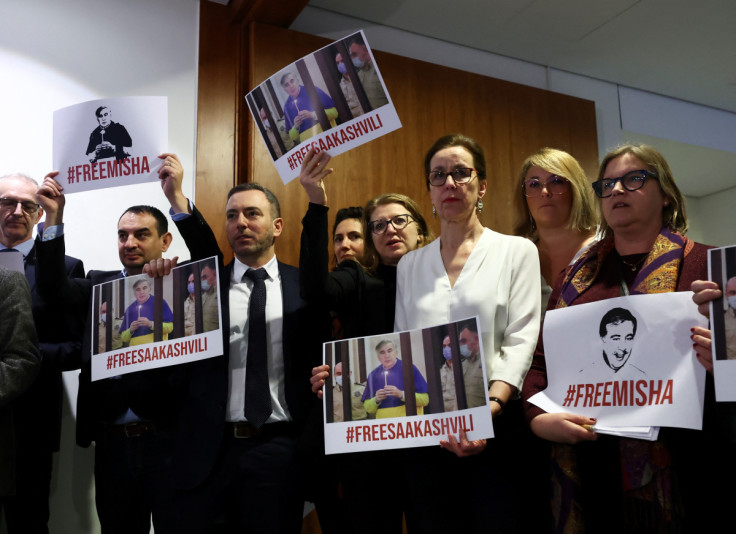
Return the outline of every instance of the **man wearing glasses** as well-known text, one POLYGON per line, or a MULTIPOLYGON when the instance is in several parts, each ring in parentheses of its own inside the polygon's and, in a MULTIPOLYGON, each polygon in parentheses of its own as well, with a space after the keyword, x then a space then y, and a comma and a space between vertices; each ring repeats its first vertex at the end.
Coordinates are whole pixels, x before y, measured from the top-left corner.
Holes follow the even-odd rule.
MULTIPOLYGON (((14 411, 17 439, 16 472, 16 496, 0 501, 10 534, 18 532, 46 532, 49 515, 49 493, 52 465, 52 454, 59 450, 61 422, 62 390, 61 371, 79 368, 79 355, 83 318, 65 312, 61 305, 48 303, 39 296, 36 286, 36 246, 32 237, 34 225, 40 220, 43 212, 36 200, 38 185, 33 179, 20 173, 0 177, 0 252, 22 255, 26 278, 31 290, 32 312, 38 335, 42 357, 41 371, 33 385, 17 400, 14 411)), ((84 268, 80 260, 65 255, 65 268, 69 277, 84 277, 84 268)), ((45 228, 45 236, 54 236, 62 232, 62 226, 45 228)))

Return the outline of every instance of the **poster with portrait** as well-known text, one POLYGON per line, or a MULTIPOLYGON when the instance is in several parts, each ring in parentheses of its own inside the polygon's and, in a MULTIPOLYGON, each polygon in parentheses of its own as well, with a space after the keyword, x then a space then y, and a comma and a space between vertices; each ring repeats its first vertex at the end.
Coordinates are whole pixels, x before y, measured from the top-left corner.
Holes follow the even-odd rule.
POLYGON ((245 96, 257 129, 285 184, 298 177, 302 161, 308 150, 327 151, 333 157, 400 128, 401 124, 365 35, 361 30, 301 58, 279 70, 245 96))
POLYGON ((713 369, 716 397, 717 402, 736 401, 736 389, 733 385, 736 381, 736 246, 731 246, 709 250, 708 263, 710 280, 716 282, 722 290, 723 296, 710 302, 710 320, 712 332, 713 369))
POLYGON ((223 351, 217 259, 214 257, 176 267, 168 276, 153 279, 144 274, 122 278, 93 287, 92 314, 91 338, 92 362, 91 376, 93 381, 138 371, 181 364, 222 355, 223 351))
POLYGON ((84 191, 156 181, 158 177, 158 170, 163 162, 157 156, 167 151, 168 139, 168 110, 166 97, 119 97, 87 101, 54 111, 53 120, 53 166, 60 173, 56 178, 66 194, 84 191))
POLYGON ((691 327, 707 323, 693 304, 691 292, 669 293, 627 296, 548 311, 545 318, 543 335, 548 382, 548 387, 529 401, 550 413, 569 412, 596 418, 600 427, 663 426, 701 429, 706 370, 696 359, 689 336, 691 327))
POLYGON ((451 434, 457 439, 462 428, 470 440, 494 437, 487 390, 487 378, 481 338, 479 334, 477 317, 451 323, 418 330, 342 340, 324 344, 323 361, 333 370, 323 389, 326 454, 391 449, 437 445, 451 434))

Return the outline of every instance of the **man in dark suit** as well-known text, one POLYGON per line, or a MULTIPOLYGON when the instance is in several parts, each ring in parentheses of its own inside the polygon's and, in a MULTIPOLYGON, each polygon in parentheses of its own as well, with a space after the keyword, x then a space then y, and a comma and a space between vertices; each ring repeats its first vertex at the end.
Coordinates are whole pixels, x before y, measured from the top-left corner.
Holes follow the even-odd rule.
MULTIPOLYGON (((33 319, 36 326, 42 357, 42 366, 38 376, 31 386, 16 402, 14 413, 17 435, 17 452, 16 459, 17 485, 15 497, 3 501, 0 514, 4 508, 9 533, 48 533, 49 498, 53 453, 59 450, 61 427, 62 399, 62 371, 78 369, 83 319, 69 313, 63 303, 53 303, 40 297, 36 281, 38 239, 34 242, 32 235, 34 225, 39 221, 43 211, 37 202, 38 183, 23 174, 12 174, 0 178, 0 250, 14 249, 6 253, 22 254, 26 279, 30 287, 33 319)), ((68 276, 85 276, 81 260, 61 255, 61 268, 68 276)), ((43 235, 52 236, 63 231, 63 227, 46 227, 43 235)))
MULTIPOLYGON (((95 476, 97 513, 104 532, 132 534, 148 534, 152 517, 156 534, 177 532, 174 523, 173 490, 169 468, 180 401, 177 397, 179 372, 163 369, 149 370, 91 382, 91 344, 92 318, 90 313, 92 289, 95 285, 129 276, 142 274, 143 266, 162 255, 168 248, 172 240, 166 217, 153 206, 132 206, 123 213, 117 224, 118 249, 123 271, 90 271, 86 278, 76 279, 65 276, 60 262, 64 249, 63 237, 43 241, 38 245, 39 267, 39 288, 42 294, 55 301, 66 303, 70 311, 87 319, 82 350, 82 361, 77 408, 77 444, 86 448, 95 441, 95 476)), ((61 187, 53 178, 58 173, 50 173, 45 180, 38 197, 46 212, 46 226, 61 224, 64 201, 61 187)))
POLYGON ((220 279, 225 355, 188 364, 187 392, 182 408, 173 464, 180 532, 300 532, 303 504, 297 460, 297 441, 307 407, 312 406, 309 383, 311 368, 322 359, 320 340, 329 323, 326 316, 303 301, 300 296, 298 269, 276 261, 274 244, 283 227, 279 204, 272 192, 256 183, 240 184, 229 192, 226 210, 226 234, 236 258, 223 269, 222 257, 213 234, 201 215, 181 193, 180 178, 174 172, 164 178, 164 191, 171 202, 173 218, 186 241, 197 243, 190 249, 192 260, 217 255, 221 260, 220 279))

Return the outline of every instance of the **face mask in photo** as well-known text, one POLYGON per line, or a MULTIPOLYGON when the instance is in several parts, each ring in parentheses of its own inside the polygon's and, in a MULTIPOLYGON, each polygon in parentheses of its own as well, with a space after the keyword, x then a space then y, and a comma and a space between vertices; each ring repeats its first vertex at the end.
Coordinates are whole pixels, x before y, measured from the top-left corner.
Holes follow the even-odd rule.
POLYGON ((460 345, 460 352, 463 358, 467 358, 471 356, 471 352, 466 343, 462 345, 460 345))
POLYGON ((340 376, 336 376, 335 379, 336 384, 341 387, 343 386, 343 377, 341 374, 340 376))
POLYGON ((211 288, 210 284, 205 280, 202 280, 201 283, 201 287, 202 291, 206 292, 207 291, 211 288))
POLYGON ((357 57, 353 57, 352 60, 352 62, 355 68, 358 69, 362 68, 362 67, 364 64, 362 60, 361 60, 357 57))
POLYGON ((445 360, 449 361, 452 357, 452 353, 451 348, 450 346, 447 346, 443 347, 443 355, 445 359, 445 360))
POLYGON ((194 294, 195 290, 194 284, 193 282, 189 282, 187 286, 187 287, 189 294, 194 294))
POLYGON ((347 68, 343 62, 339 62, 337 65, 338 71, 342 74, 347 74, 347 68))
POLYGON ((728 300, 728 303, 731 308, 736 309, 736 295, 732 296, 729 296, 727 300, 728 300))

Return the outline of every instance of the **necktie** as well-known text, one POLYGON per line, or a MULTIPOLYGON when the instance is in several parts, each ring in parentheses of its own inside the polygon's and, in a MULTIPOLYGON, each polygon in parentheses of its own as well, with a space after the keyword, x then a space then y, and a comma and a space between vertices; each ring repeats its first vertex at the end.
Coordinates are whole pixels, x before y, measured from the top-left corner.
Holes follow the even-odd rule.
POLYGON ((251 424, 257 428, 261 427, 269 417, 272 411, 271 399, 268 380, 265 312, 266 302, 266 289, 264 280, 269 276, 263 268, 255 270, 250 268, 243 276, 250 278, 254 283, 250 297, 249 312, 248 346, 246 367, 245 398, 244 415, 251 424))

